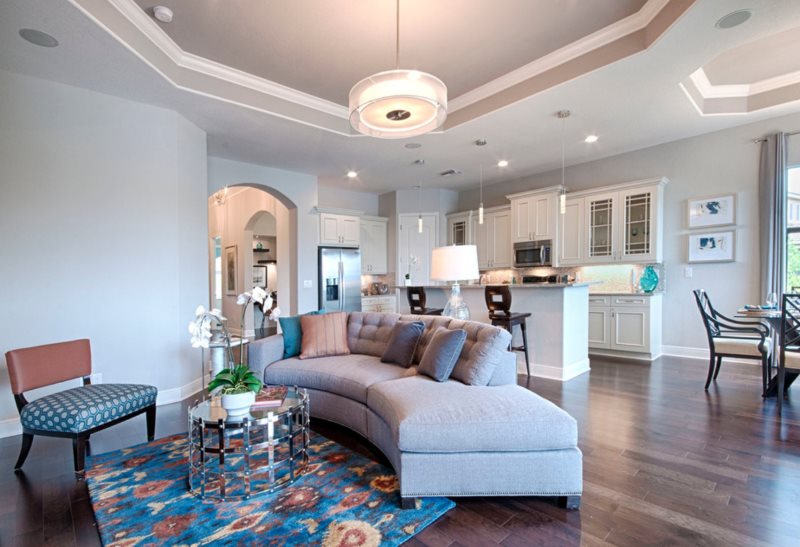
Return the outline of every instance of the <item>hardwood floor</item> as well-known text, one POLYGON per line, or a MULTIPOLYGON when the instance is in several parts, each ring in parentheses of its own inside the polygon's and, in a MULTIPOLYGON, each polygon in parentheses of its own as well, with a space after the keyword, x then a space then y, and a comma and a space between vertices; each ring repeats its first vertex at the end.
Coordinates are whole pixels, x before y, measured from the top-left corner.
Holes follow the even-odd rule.
MULTIPOLYGON (((592 372, 565 384, 520 376, 520 382, 575 415, 580 427, 580 446, 584 453, 584 493, 580 512, 567 512, 556 507, 554 500, 527 498, 457 498, 457 507, 405 545, 438 547, 468 545, 600 545, 797 545, 800 537, 800 410, 787 399, 782 422, 776 420, 775 399, 761 401, 759 369, 753 365, 724 363, 720 377, 707 394, 703 391, 706 363, 698 360, 663 358, 652 364, 592 360, 592 372)), ((36 437, 22 476, 11 472, 19 450, 20 436, 0 440, 0 545, 100 545, 85 484, 73 481, 70 440, 36 437)), ((99 453, 145 441, 145 421, 143 416, 92 436, 92 449, 99 453)), ((186 430, 186 403, 159 407, 157 438, 186 430)), ((316 423, 316 430, 362 453, 381 459, 364 440, 332 424, 316 423)))

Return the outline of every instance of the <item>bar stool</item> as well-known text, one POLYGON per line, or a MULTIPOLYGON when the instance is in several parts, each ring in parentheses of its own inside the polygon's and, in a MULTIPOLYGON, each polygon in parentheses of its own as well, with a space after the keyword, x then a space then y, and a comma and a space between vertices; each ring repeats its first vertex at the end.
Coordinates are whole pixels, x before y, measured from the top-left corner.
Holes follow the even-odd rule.
POLYGON ((489 315, 492 325, 504 328, 513 335, 513 328, 516 324, 520 326, 523 340, 523 345, 518 347, 509 346, 509 350, 520 351, 524 351, 525 357, 527 374, 530 376, 530 370, 527 337, 526 320, 532 313, 512 313, 510 310, 512 297, 509 287, 505 285, 498 285, 485 287, 485 300, 489 311, 489 315))
POLYGON ((407 296, 411 314, 418 315, 432 315, 439 316, 443 313, 443 308, 426 308, 426 296, 424 287, 417 286, 415 287, 407 287, 407 296))

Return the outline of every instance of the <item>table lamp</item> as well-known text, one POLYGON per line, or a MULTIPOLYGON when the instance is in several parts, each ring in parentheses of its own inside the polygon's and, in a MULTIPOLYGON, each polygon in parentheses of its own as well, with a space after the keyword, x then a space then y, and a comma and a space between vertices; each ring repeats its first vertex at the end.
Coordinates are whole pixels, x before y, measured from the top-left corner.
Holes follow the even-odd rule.
POLYGON ((479 275, 477 249, 476 245, 453 245, 432 249, 431 274, 432 279, 440 281, 453 281, 450 297, 445 307, 442 315, 464 320, 470 320, 470 314, 468 306, 464 303, 458 281, 478 279, 479 275))

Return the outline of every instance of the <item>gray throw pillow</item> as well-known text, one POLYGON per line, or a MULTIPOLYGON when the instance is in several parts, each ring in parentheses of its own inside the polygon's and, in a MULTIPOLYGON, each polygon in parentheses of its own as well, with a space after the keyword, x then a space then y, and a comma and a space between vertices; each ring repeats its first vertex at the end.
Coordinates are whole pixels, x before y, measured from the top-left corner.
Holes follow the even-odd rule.
POLYGON ((387 346, 381 357, 381 362, 397 364, 406 368, 411 366, 417 346, 424 330, 424 323, 420 321, 398 321, 392 329, 387 346))
POLYGON ((440 326, 433 335, 423 355, 418 368, 419 372, 428 376, 439 382, 443 382, 449 378, 461 353, 467 334, 465 330, 461 329, 450 330, 440 326))

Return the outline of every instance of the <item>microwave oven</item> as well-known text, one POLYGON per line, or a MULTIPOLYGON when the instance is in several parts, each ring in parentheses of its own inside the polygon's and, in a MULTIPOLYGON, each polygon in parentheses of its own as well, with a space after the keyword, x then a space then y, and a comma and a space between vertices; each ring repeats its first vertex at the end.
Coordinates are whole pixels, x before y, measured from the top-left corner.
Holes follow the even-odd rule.
POLYGON ((515 243, 513 248, 514 256, 514 267, 521 268, 544 266, 552 266, 552 261, 551 257, 552 251, 552 240, 540 240, 538 241, 532 241, 515 243))

